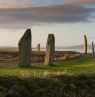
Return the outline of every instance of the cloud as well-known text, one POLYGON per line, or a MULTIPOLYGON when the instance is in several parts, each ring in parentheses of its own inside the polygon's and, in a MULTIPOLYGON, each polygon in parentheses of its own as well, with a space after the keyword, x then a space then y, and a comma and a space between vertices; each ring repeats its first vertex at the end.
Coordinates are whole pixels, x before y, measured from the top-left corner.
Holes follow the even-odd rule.
POLYGON ((0 0, 0 8, 27 8, 35 6, 42 6, 55 4, 59 4, 63 3, 64 0, 0 0))
POLYGON ((0 8, 23 8, 32 7, 33 3, 34 5, 34 0, 31 0, 31 2, 28 2, 28 0, 18 0, 20 1, 16 0, 0 0, 0 8))
POLYGON ((78 5, 83 4, 95 4, 95 0, 0 0, 0 8, 27 8, 37 6, 42 6, 51 5, 64 4, 73 4, 74 6, 74 4, 78 5))
MULTIPOLYGON (((25 28, 30 27, 34 25, 47 24, 64 23, 70 23, 85 22, 89 22, 91 18, 91 12, 92 14, 95 10, 95 8, 85 8, 79 5, 86 3, 84 4, 89 3, 94 3, 95 1, 95 0, 81 0, 83 1, 75 0, 64 0, 64 3, 65 4, 59 4, 57 5, 50 2, 52 2, 54 1, 52 0, 46 0, 42 1, 38 2, 38 0, 31 0, 31 4, 30 2, 29 4, 30 0, 25 0, 21 1, 15 0, 8 0, 11 2, 7 2, 7 0, 3 0, 5 1, 0 2, 1 6, 3 3, 4 7, 5 8, 0 8, 0 28, 25 28), (38 4, 45 4, 47 5, 42 6, 33 6, 36 5, 38 4), (48 1, 49 1, 49 3, 47 4, 45 3, 48 1), (32 4, 33 4, 35 5, 32 6, 32 4), (75 3, 77 4, 74 4, 75 3)), ((60 0, 61 3, 63 0, 60 0)), ((58 3, 58 0, 57 1, 58 3)))
POLYGON ((65 4, 63 5, 54 5, 50 6, 38 7, 24 8, 12 9, 14 8, 10 9, 12 8, 4 9, 0 9, 0 27, 10 27, 14 28, 19 27, 31 27, 34 23, 34 25, 37 24, 47 23, 51 24, 52 23, 70 23, 83 22, 87 22, 89 21, 90 13, 94 11, 95 11, 94 9, 85 8, 78 6, 69 4, 65 4))

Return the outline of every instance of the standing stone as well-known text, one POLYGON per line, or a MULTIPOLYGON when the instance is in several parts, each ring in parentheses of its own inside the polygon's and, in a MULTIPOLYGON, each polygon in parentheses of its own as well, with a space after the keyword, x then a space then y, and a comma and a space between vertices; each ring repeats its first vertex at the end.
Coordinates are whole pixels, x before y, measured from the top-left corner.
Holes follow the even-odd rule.
POLYGON ((92 41, 92 53, 94 56, 94 43, 92 41))
POLYGON ((19 66, 23 66, 28 67, 26 66, 31 66, 31 29, 27 29, 25 33, 20 40, 18 44, 19 48, 19 66))
POLYGON ((39 51, 40 53, 40 44, 37 44, 37 49, 36 47, 38 53, 39 51))
POLYGON ((85 34, 84 37, 84 53, 87 54, 87 39, 85 34))
POLYGON ((46 48, 46 54, 45 61, 44 65, 53 65, 54 63, 54 59, 55 45, 55 39, 54 34, 49 34, 48 36, 46 48))

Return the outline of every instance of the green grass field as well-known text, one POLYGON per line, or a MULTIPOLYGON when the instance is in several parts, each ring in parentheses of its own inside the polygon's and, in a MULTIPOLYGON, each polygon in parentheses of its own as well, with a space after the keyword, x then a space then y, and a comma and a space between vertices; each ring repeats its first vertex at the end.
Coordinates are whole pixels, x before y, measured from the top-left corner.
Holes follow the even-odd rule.
POLYGON ((32 66, 31 68, 11 67, 0 67, 0 97, 95 97, 95 57, 91 55, 85 55, 87 56, 83 56, 66 60, 65 60, 62 62, 55 63, 55 65, 51 66, 42 66, 44 65, 36 66, 32 66))
POLYGON ((16 76, 25 77, 34 76, 38 76, 39 78, 39 76, 43 77, 41 76, 56 75, 64 75, 62 74, 69 75, 74 75, 87 74, 85 75, 94 74, 95 72, 95 58, 91 55, 86 55, 88 56, 83 56, 76 58, 65 60, 62 62, 55 63, 55 65, 51 66, 42 66, 44 65, 37 66, 33 66, 30 68, 26 68, 22 67, 24 68, 18 67, 4 67, 2 68, 1 66, 0 71, 0 75, 3 76, 1 75, 16 76))

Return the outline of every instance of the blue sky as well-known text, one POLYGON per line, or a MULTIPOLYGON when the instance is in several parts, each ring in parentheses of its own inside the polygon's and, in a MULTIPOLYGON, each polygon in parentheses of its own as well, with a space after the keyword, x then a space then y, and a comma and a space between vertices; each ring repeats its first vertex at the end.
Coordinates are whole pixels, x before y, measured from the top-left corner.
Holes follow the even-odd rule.
POLYGON ((95 8, 95 4, 85 4, 81 5, 82 7, 89 8, 95 8))
POLYGON ((76 0, 0 0, 0 46, 17 46, 19 40, 24 33, 27 28, 31 28, 32 34, 32 38, 33 36, 32 42, 33 46, 35 46, 39 43, 41 43, 41 46, 45 46, 47 38, 49 33, 53 33, 55 35, 56 41, 56 46, 63 46, 78 45, 83 44, 83 38, 84 34, 86 34, 88 39, 88 42, 90 45, 93 40, 95 43, 95 26, 94 28, 95 22, 95 0, 80 0, 82 1, 76 0))

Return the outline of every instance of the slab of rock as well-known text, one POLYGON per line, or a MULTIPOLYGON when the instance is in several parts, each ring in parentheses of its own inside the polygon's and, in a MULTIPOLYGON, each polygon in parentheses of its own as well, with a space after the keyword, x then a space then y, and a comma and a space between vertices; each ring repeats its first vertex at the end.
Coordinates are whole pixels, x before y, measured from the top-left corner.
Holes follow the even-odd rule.
POLYGON ((94 56, 94 44, 92 40, 92 53, 94 56))
POLYGON ((54 34, 49 34, 48 36, 46 48, 46 55, 44 65, 53 65, 54 63, 54 59, 55 45, 55 39, 54 34))
POLYGON ((36 47, 38 53, 39 51, 40 53, 40 44, 37 44, 37 49, 36 47))
POLYGON ((23 66, 28 67, 26 66, 31 66, 31 52, 32 54, 31 49, 31 29, 27 29, 25 33, 20 40, 18 44, 19 48, 19 66, 23 66))
POLYGON ((6 97, 21 97, 19 93, 15 90, 13 89, 9 89, 7 94, 6 97))
POLYGON ((84 53, 87 54, 87 39, 85 34, 84 37, 84 53))

